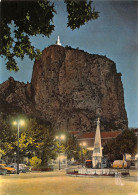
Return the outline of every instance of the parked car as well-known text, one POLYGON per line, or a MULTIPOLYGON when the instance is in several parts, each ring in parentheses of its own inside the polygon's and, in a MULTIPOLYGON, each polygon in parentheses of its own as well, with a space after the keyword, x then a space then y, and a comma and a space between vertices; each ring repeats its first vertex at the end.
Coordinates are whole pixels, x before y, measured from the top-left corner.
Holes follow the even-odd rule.
POLYGON ((123 160, 115 160, 113 163, 113 168, 127 168, 127 162, 123 160))
POLYGON ((85 163, 85 167, 88 168, 92 168, 92 160, 86 160, 85 163))
MULTIPOLYGON (((104 168, 108 168, 108 160, 104 158, 103 158, 101 163, 99 164, 101 165, 97 165, 97 169, 99 167, 104 168)), ((92 160, 86 160, 85 163, 85 167, 88 168, 93 168, 93 164, 92 160)))
POLYGON ((0 175, 6 175, 7 174, 7 170, 3 169, 0 169, 0 175))
POLYGON ((77 161, 72 161, 68 162, 68 165, 80 165, 81 163, 77 161))
POLYGON ((9 167, 5 165, 7 164, 0 164, 0 170, 2 170, 1 173, 3 172, 3 174, 5 169, 5 173, 9 173, 12 174, 16 173, 16 171, 14 167, 9 167))
MULTIPOLYGON (((25 173, 31 171, 30 167, 29 167, 24 164, 19 164, 19 172, 21 173, 25 173)), ((12 163, 7 166, 13 168, 16 170, 17 173, 17 163, 12 163)))
POLYGON ((19 164, 19 169, 25 169, 27 171, 25 172, 30 172, 31 171, 31 167, 30 167, 25 164, 19 164))

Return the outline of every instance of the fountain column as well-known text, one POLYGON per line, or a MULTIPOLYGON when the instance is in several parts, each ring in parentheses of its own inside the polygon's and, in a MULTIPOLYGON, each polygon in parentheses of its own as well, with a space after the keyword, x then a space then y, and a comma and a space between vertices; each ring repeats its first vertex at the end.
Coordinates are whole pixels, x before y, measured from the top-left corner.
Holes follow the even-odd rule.
POLYGON ((101 168, 102 156, 102 149, 101 142, 100 127, 100 119, 98 118, 97 122, 97 126, 96 131, 94 145, 93 154, 92 156, 93 168, 101 168))

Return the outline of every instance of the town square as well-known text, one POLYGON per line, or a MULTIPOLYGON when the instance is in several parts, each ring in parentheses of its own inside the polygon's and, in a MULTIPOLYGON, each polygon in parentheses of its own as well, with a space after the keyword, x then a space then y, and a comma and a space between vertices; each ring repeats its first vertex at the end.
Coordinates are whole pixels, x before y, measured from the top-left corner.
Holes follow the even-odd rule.
POLYGON ((23 194, 29 195, 33 194, 38 195, 40 194, 45 195, 80 195, 82 194, 87 195, 96 194, 105 195, 111 195, 109 194, 117 195, 121 195, 123 194, 128 195, 132 195, 137 194, 138 190, 137 183, 137 178, 138 174, 135 170, 131 170, 133 171, 130 171, 130 177, 122 177, 121 181, 123 185, 117 184, 116 178, 112 177, 72 177, 66 176, 66 172, 64 171, 58 172, 60 171, 49 172, 33 173, 35 172, 29 173, 25 173, 27 174, 22 173, 18 176, 16 175, 4 176, 0 176, 0 194, 3 195, 25 195, 23 194))
POLYGON ((132 0, 115 1, 117 0, 100 1, 80 0, 33 0, 22 1, 0 0, 0 7, 0 128, 0 195, 113 195, 138 195, 138 95, 137 80, 138 72, 137 63, 138 59, 137 36, 137 2, 132 0))

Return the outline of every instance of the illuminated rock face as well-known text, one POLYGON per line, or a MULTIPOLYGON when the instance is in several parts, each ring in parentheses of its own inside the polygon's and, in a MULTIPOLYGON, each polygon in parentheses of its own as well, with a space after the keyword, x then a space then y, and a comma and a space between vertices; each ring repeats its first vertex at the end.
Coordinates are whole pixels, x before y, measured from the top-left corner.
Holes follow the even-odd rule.
MULTIPOLYGON (((128 125, 127 117, 124 102, 124 93, 121 78, 121 74, 116 72, 116 66, 114 62, 104 56, 89 54, 83 51, 64 47, 57 45, 53 45, 44 50, 40 59, 35 62, 32 75, 32 81, 26 85, 22 83, 21 87, 24 94, 18 103, 15 99, 15 96, 20 97, 20 93, 18 90, 14 90, 5 98, 0 98, 5 102, 14 107, 15 103, 19 110, 27 114, 36 116, 51 123, 54 129, 72 131, 76 130, 83 131, 95 131, 97 118, 100 117, 101 121, 101 131, 122 130, 126 129, 128 125), (24 102, 24 107, 21 106, 22 98, 24 102), (8 99, 9 95, 12 96, 9 103, 8 99), (24 108, 28 105, 28 109, 24 108)), ((5 97, 7 92, 3 82, 0 87, 0 90, 2 87, 1 97, 5 97)))
POLYGON ((9 79, 0 85, 0 112, 7 114, 25 113, 29 114, 27 115, 32 115, 35 111, 36 113, 35 107, 34 109, 32 87, 30 83, 24 84, 26 83, 15 81, 11 76, 9 79))

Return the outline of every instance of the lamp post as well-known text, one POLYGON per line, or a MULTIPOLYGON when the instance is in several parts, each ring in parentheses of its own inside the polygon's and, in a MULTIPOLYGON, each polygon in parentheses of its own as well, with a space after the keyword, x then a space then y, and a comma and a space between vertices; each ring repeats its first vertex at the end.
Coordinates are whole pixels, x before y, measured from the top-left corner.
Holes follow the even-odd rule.
POLYGON ((17 125, 17 174, 19 174, 19 136, 20 128, 20 124, 22 126, 24 123, 24 121, 20 120, 18 121, 14 121, 14 123, 12 124, 17 125))
POLYGON ((59 171, 61 169, 60 164, 60 156, 61 144, 61 140, 65 140, 65 135, 59 135, 61 136, 56 136, 57 141, 58 139, 59 145, 59 171))

